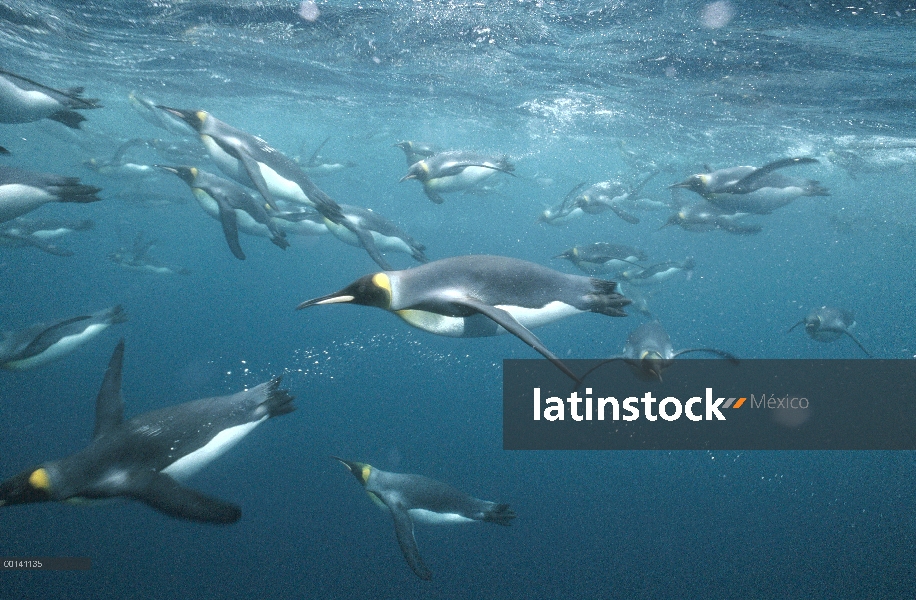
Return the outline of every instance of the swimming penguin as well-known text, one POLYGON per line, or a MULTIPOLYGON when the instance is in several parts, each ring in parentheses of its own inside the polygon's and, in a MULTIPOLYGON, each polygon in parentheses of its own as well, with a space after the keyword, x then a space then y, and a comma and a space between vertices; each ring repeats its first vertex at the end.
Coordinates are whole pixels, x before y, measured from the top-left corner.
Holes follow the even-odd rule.
MULTIPOLYGON (((306 174, 313 177, 320 177, 329 175, 345 169, 357 166, 356 162, 350 161, 341 161, 329 160, 321 157, 319 153, 331 138, 327 137, 315 150, 305 164, 300 165, 306 174)), ((299 162, 297 158, 296 162, 299 162)))
POLYGON ((141 231, 136 236, 131 249, 122 248, 108 255, 109 260, 127 269, 163 275, 179 274, 184 275, 190 275, 191 271, 186 268, 167 264, 149 255, 150 248, 156 244, 156 240, 144 240, 144 236, 141 231))
POLYGON ((657 174, 657 170, 635 185, 628 186, 616 181, 605 181, 594 184, 586 189, 580 194, 575 193, 586 184, 581 184, 572 189, 559 206, 546 210, 539 216, 539 222, 557 225, 562 224, 586 214, 595 215, 611 210, 624 221, 631 224, 638 224, 641 220, 626 209, 634 204, 644 186, 657 174))
POLYGON ((735 212, 759 214, 768 214, 802 196, 827 196, 830 192, 814 180, 783 176, 775 171, 789 166, 820 163, 816 158, 788 158, 772 162, 759 168, 748 166, 734 167, 690 176, 682 182, 675 184, 669 187, 689 189, 701 195, 709 202, 723 209, 735 212))
POLYGON ((196 130, 212 159, 222 171, 243 185, 249 185, 257 189, 269 206, 275 210, 280 210, 274 197, 279 197, 315 208, 326 218, 335 223, 339 223, 350 229, 360 240, 363 247, 376 262, 383 260, 370 233, 357 228, 345 219, 338 204, 315 185, 294 161, 270 146, 263 140, 222 122, 203 110, 186 110, 157 105, 161 109, 165 110, 183 120, 196 130))
POLYGON ((128 100, 131 107, 145 120, 154 126, 180 136, 187 136, 196 132, 185 120, 178 118, 172 113, 162 108, 155 102, 142 96, 135 92, 131 92, 128 96, 128 100))
POLYGON ((468 189, 490 178, 499 171, 513 176, 514 167, 506 158, 494 159, 473 152, 449 151, 435 154, 411 165, 407 173, 400 181, 415 179, 422 183, 427 197, 436 204, 441 204, 445 200, 439 193, 464 190, 468 189))
MULTIPOLYGON (((371 232, 377 248, 382 251, 395 251, 405 253, 410 255, 419 262, 424 263, 429 262, 424 253, 425 247, 398 228, 395 224, 371 210, 344 204, 339 205, 346 219, 360 229, 371 232)), ((360 241, 351 231, 342 225, 333 223, 325 218, 325 224, 328 230, 340 240, 350 245, 357 247, 361 246, 360 241)), ((390 266, 386 264, 379 264, 383 269, 390 270, 390 266)))
POLYGON ((20 217, 0 227, 0 246, 15 247, 35 247, 50 254, 58 256, 72 256, 73 252, 48 241, 76 231, 86 231, 95 227, 92 220, 77 220, 46 219, 28 220, 20 217))
POLYGON ((747 223, 742 220, 750 213, 735 213, 704 201, 680 208, 675 214, 671 215, 667 221, 660 229, 668 226, 675 225, 687 231, 694 232, 705 232, 719 230, 738 235, 749 235, 758 233, 763 229, 759 224, 747 223))
POLYGON ((116 347, 108 366, 96 402, 96 419, 93 439, 84 449, 60 460, 45 462, 0 483, 0 506, 51 501, 77 502, 122 497, 140 501, 161 512, 173 517, 215 524, 229 524, 240 520, 241 510, 237 505, 211 497, 178 483, 196 473, 235 445, 263 421, 294 411, 293 397, 279 387, 280 377, 233 395, 201 399, 142 414, 127 421, 123 419, 121 384, 124 344, 122 339, 116 347))
POLYGON ((623 350, 622 354, 601 362, 590 370, 586 375, 599 366, 614 360, 622 360, 632 367, 633 371, 640 379, 661 381, 663 371, 667 369, 677 357, 687 353, 700 352, 711 353, 726 359, 736 365, 739 361, 735 356, 727 352, 713 348, 694 348, 675 351, 669 336, 662 326, 657 320, 641 324, 630 333, 623 350))
POLYGON ((394 143, 394 147, 401 148, 405 155, 406 162, 408 167, 423 159, 428 158, 440 151, 435 146, 423 142, 405 141, 394 143))
POLYGON ((414 535, 414 521, 432 524, 451 524, 476 522, 488 522, 506 526, 510 525, 516 514, 508 505, 478 499, 470 496, 447 484, 420 475, 385 472, 367 464, 347 461, 337 457, 331 457, 342 463, 357 478, 373 501, 389 511, 393 518, 397 540, 408 565, 420 579, 431 580, 432 574, 421 558, 414 535))
POLYGON ((239 229, 248 233, 265 237, 281 249, 285 249, 290 245, 283 232, 268 213, 264 206, 241 186, 235 183, 194 167, 182 166, 173 167, 157 165, 161 169, 176 175, 189 185, 198 203, 208 215, 221 222, 225 239, 233 255, 243 261, 246 257, 240 245, 238 234, 239 229))
POLYGON ((648 261, 648 255, 642 250, 630 246, 613 244, 602 242, 581 246, 576 246, 552 258, 563 258, 568 260, 585 273, 592 275, 611 273, 616 273, 628 267, 638 267, 637 261, 648 261))
POLYGON ((619 272, 619 277, 629 284, 635 286, 651 286, 666 282, 680 273, 686 273, 688 281, 692 276, 693 270, 695 266, 694 258, 690 257, 681 262, 673 261, 669 261, 646 267, 635 267, 619 272))
POLYGON ((402 271, 385 271, 364 276, 337 292, 301 303, 297 309, 326 304, 351 303, 382 308, 395 313, 410 325, 438 335, 453 337, 487 337, 509 332, 539 352, 575 381, 580 380, 531 333, 530 329, 582 312, 594 312, 610 316, 627 316, 622 309, 631 301, 616 292, 616 282, 561 273, 536 264, 508 257, 482 255, 451 257, 402 271))
POLYGON ((856 324, 853 312, 835 307, 822 306, 816 309, 811 310, 805 318, 792 326, 787 332, 794 330, 798 325, 804 325, 806 333, 813 339, 823 342, 830 342, 838 340, 841 336, 846 335, 855 342, 866 355, 871 357, 871 355, 850 331, 856 324))
POLYGON ((0 344, 0 367, 9 370, 25 370, 40 366, 64 356, 98 335, 110 326, 125 322, 127 318, 122 306, 118 305, 92 314, 74 317, 51 324, 39 323, 22 330, 6 333, 0 344))
POLYGON ((83 92, 82 87, 65 90, 56 90, 4 70, 0 69, 0 123, 24 123, 37 121, 45 118, 59 122, 73 129, 78 129, 81 122, 87 119, 75 110, 102 108, 98 100, 80 97, 83 92))
POLYGON ((81 184, 78 178, 30 171, 7 166, 0 166, 0 223, 8 221, 34 210, 47 203, 54 202, 90 203, 100 201, 96 195, 101 188, 81 184))

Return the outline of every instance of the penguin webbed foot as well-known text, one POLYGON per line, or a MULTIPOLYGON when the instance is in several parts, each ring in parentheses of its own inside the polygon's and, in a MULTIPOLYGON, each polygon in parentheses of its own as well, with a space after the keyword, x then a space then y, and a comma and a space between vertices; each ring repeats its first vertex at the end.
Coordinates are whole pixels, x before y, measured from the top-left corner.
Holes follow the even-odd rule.
POLYGON ((509 504, 496 504, 493 508, 486 512, 483 516, 484 521, 506 526, 511 525, 513 519, 518 515, 510 508, 509 504))
POLYGON ((587 296, 590 305, 588 310, 608 316, 619 317, 624 317, 628 315, 622 308, 632 303, 630 299, 617 292, 617 282, 594 278, 590 279, 595 290, 587 296))

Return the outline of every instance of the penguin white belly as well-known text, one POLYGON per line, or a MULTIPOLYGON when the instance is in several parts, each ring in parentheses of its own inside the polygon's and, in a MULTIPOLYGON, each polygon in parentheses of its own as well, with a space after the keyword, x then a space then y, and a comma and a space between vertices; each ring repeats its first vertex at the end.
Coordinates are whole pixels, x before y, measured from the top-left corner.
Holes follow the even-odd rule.
POLYGON ((241 162, 233 156, 224 151, 210 135, 201 134, 200 138, 211 158, 224 173, 236 181, 242 184, 250 187, 254 187, 253 183, 248 175, 246 170, 241 162))
POLYGON ((43 240, 58 238, 73 231, 72 229, 64 227, 60 228, 43 230, 36 230, 31 235, 36 238, 43 240))
POLYGON ((289 234, 312 236, 323 235, 329 231, 328 227, 324 224, 310 220, 304 220, 296 222, 287 221, 283 219, 275 218, 274 221, 282 230, 289 234))
MULTIPOLYGON (((396 314, 409 324, 415 327, 434 334, 450 337, 464 337, 465 325, 465 318, 461 317, 452 317, 421 310, 408 309, 394 311, 396 314)), ((506 331, 501 329, 502 333, 506 331)))
POLYGON ((426 185, 437 191, 445 192, 450 191, 461 190, 479 183, 493 176, 498 171, 492 168, 472 166, 465 168, 462 172, 456 175, 437 178, 429 180, 426 185))
POLYGON ((263 163, 258 163, 260 170, 269 190, 276 196, 304 205, 313 206, 314 204, 306 195, 298 184, 291 180, 285 178, 280 175, 273 169, 263 163))
POLYGON ((554 225, 561 225, 580 218, 586 213, 579 207, 576 208, 565 214, 554 213, 551 211, 545 211, 544 216, 544 220, 548 223, 554 225))
POLYGON ((89 326, 79 333, 63 337, 49 347, 45 351, 33 356, 23 359, 6 363, 3 368, 15 370, 23 370, 33 368, 45 364, 72 352, 76 348, 105 330, 110 325, 106 323, 98 323, 89 326))
MULTIPOLYGON (((402 238, 386 236, 374 231, 369 231, 378 249, 382 251, 396 251, 411 254, 412 250, 402 238)), ((342 225, 333 223, 325 218, 326 228, 336 237, 349 245, 356 247, 363 247, 356 235, 351 231, 342 225)), ((361 227, 360 222, 355 222, 356 227, 361 227)))
POLYGON ((55 197, 42 189, 20 184, 0 185, 0 222, 10 220, 36 209, 44 204, 55 200, 55 197))
POLYGON ((474 520, 456 513, 440 513, 423 509, 409 509, 408 513, 415 522, 437 525, 446 524, 456 524, 473 522, 474 520))
MULTIPOLYGON (((510 314, 522 325, 528 329, 533 329, 582 312, 581 310, 563 302, 559 301, 553 301, 540 308, 534 308, 506 305, 496 305, 496 307, 506 311, 510 314)), ((500 326, 499 333, 504 333, 507 331, 500 326)))
POLYGON ((0 75, 0 122, 9 123, 23 123, 36 121, 62 109, 62 105, 51 97, 39 91, 26 91, 19 88, 0 75))
POLYGON ((184 479, 195 474, 233 447, 259 424, 269 417, 266 416, 259 420, 246 423, 222 430, 205 445, 190 453, 180 458, 165 468, 161 472, 178 479, 184 479))

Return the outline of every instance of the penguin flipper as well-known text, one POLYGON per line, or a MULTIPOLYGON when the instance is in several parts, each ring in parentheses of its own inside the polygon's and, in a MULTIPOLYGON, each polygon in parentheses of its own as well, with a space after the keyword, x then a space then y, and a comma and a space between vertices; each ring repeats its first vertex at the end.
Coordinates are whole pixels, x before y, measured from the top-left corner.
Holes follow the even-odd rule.
POLYGON ((439 194, 434 191, 428 187, 424 185, 424 191, 426 195, 432 202, 436 204, 440 204, 444 203, 444 198, 439 194))
POLYGON ((168 475, 155 471, 143 471, 132 474, 126 488, 121 494, 143 502, 155 509, 172 517, 217 524, 232 524, 241 518, 241 510, 237 505, 207 496, 195 490, 182 486, 168 475))
POLYGON ((853 340, 866 355, 871 359, 872 356, 857 339, 852 333, 845 329, 844 333, 853 340))
POLYGON ((775 171, 789 166, 805 164, 820 163, 817 159, 806 157, 797 157, 793 158, 781 159, 767 164, 753 171, 733 184, 728 191, 730 193, 746 193, 751 191, 751 186, 759 179, 775 171))
POLYGON ((453 299, 452 302, 472 309, 489 318, 520 339, 541 354, 577 383, 581 385, 581 379, 574 374, 563 362, 546 348, 543 344, 533 333, 518 322, 511 314, 504 310, 490 305, 470 296, 458 299, 453 299))
POLYGON ((276 211, 280 211, 274 200, 265 180, 258 164, 251 156, 244 152, 238 152, 237 156, 244 166, 249 177, 270 208, 276 211))
POLYGON ((121 394, 122 368, 125 343, 123 337, 118 343, 111 357, 100 389, 97 397, 95 411, 95 427, 93 435, 93 439, 115 429, 123 423, 123 402, 121 394))
POLYGON ((414 534, 414 524, 407 511, 398 504, 385 502, 393 518, 396 536, 401 550, 409 566, 420 579, 428 581, 433 577, 431 571, 424 563, 419 553, 414 534))
POLYGON ((599 368, 616 360, 625 360, 625 357, 621 356, 616 356, 608 359, 603 360, 598 363, 583 374, 581 379, 584 381, 587 376, 591 373, 599 368))
POLYGON ((730 353, 712 348, 692 348, 678 351, 674 353, 672 358, 676 358, 678 356, 689 353, 698 352, 705 352, 717 355, 727 360, 733 364, 739 364, 739 359, 730 353))
POLYGON ((86 120, 86 118, 77 112, 70 110, 62 110, 48 116, 47 118, 61 123, 72 129, 80 129, 80 123, 86 120))
POLYGON ((376 245, 375 240, 370 231, 355 225, 349 219, 345 219, 339 223, 344 226, 355 234, 363 247, 374 261, 384 270, 393 270, 393 268, 384 258, 381 254, 376 245))
POLYGON ((790 333, 792 331, 798 326, 806 323, 805 319, 802 320, 794 324, 786 333, 790 333))
POLYGON ((632 224, 637 224, 641 221, 639 218, 624 210, 614 204, 607 204, 608 207, 620 218, 626 222, 632 224))
POLYGON ((220 220, 226 241, 233 255, 240 260, 245 260, 246 257, 240 245, 238 233, 237 217, 235 212, 222 198, 217 198, 218 207, 220 220))
POLYGON ((20 354, 24 356, 34 356, 43 352, 59 340, 55 332, 60 329, 77 322, 91 319, 91 315, 84 315, 82 316, 74 317, 54 324, 46 328, 35 336, 29 344, 24 348, 20 354))

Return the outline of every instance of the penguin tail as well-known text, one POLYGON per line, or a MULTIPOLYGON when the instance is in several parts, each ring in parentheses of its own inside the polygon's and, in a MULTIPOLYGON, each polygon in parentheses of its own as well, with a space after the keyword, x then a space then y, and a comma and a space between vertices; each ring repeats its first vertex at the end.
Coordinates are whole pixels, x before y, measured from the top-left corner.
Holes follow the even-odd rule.
POLYGON ((72 129, 80 129, 80 123, 87 119, 80 114, 71 110, 62 110, 48 116, 47 118, 59 122, 72 129))
POLYGON ((830 194, 828 189, 815 180, 808 180, 805 189, 805 196, 829 196, 830 194))
POLYGON ((96 202, 102 200, 96 194, 101 191, 101 188, 80 184, 78 178, 67 178, 63 185, 54 186, 54 192, 58 196, 57 200, 61 202, 82 203, 87 203, 96 202))
POLYGON ((296 407, 292 404, 294 397, 286 390, 280 389, 280 384, 283 376, 277 376, 265 384, 266 388, 266 397, 262 404, 267 410, 270 418, 290 413, 294 411, 296 407))
POLYGON ((516 514, 509 506, 509 504, 494 504, 490 509, 483 513, 483 521, 494 523, 505 526, 511 525, 512 519, 516 518, 516 514))
POLYGON ((502 156, 497 163, 500 170, 509 173, 515 171, 515 167, 513 163, 511 163, 507 156, 502 156))
POLYGON ((591 277, 590 281, 594 290, 586 296, 588 302, 588 306, 587 310, 609 316, 623 317, 628 315, 622 308, 632 303, 631 300, 617 292, 617 283, 613 281, 603 280, 591 277))
POLYGON ((128 318, 127 314, 122 305, 118 304, 112 308, 109 312, 108 317, 110 324, 117 324, 126 322, 128 318))

